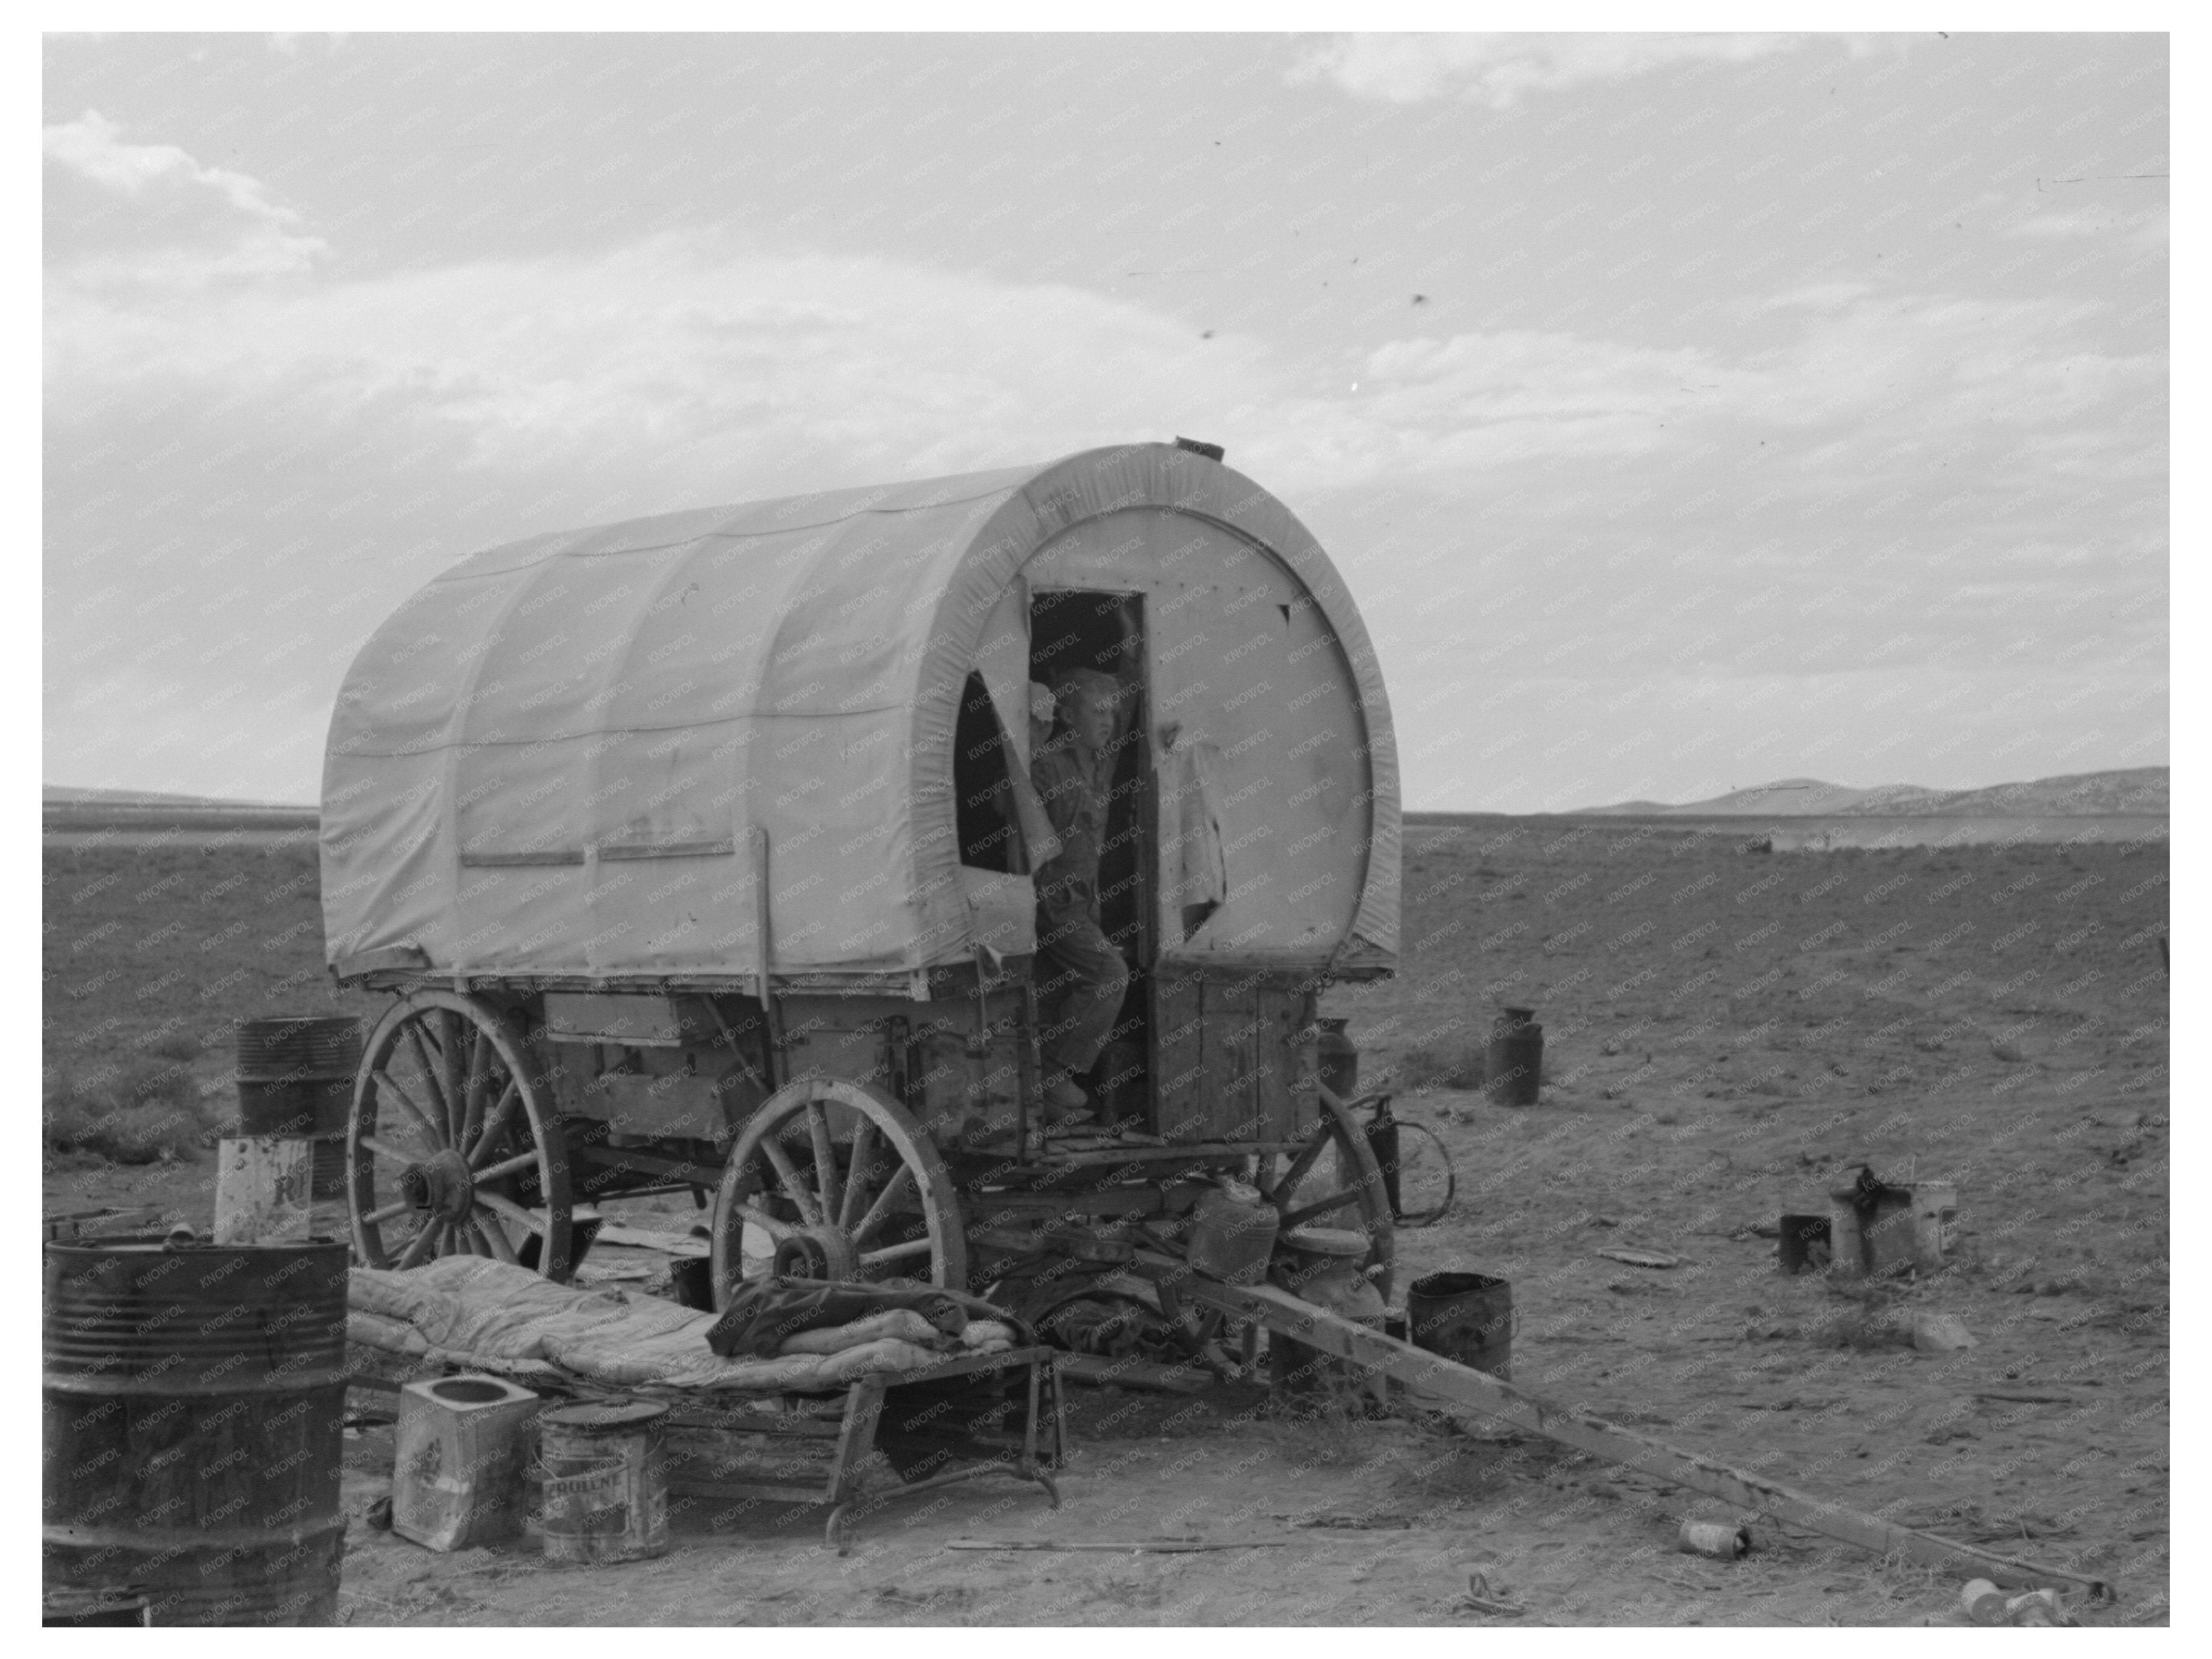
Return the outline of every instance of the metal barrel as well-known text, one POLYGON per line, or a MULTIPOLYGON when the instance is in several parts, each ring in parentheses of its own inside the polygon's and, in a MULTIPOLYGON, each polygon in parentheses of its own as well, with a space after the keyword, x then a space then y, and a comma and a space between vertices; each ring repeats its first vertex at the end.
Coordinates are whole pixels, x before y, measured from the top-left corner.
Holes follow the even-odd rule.
POLYGON ((307 1138, 313 1141, 313 1196, 319 1199, 343 1196, 345 1175, 344 1134, 362 1050, 361 1021, 352 1016, 278 1015, 238 1020, 235 1029, 235 1059, 242 1134, 255 1137, 307 1138))
POLYGON ((301 1626, 334 1623, 344 1526, 340 1504, 348 1251, 339 1242, 261 1247, 172 1246, 159 1238, 119 1238, 92 1244, 47 1243, 44 1251, 43 1550, 48 1601, 91 1607, 144 1603, 146 1622, 157 1626, 301 1626))
POLYGON ((1351 1103, 1357 1096, 1358 1075, 1358 1049, 1347 1035, 1348 1019, 1322 1016, 1315 1021, 1318 1028, 1316 1064, 1320 1081, 1342 1100, 1351 1103))
POLYGON ((1501 1105, 1533 1105, 1538 1103, 1543 1047, 1542 1027, 1534 1020, 1534 1009, 1507 1008, 1496 1020, 1486 1050, 1485 1089, 1492 1103, 1501 1105))

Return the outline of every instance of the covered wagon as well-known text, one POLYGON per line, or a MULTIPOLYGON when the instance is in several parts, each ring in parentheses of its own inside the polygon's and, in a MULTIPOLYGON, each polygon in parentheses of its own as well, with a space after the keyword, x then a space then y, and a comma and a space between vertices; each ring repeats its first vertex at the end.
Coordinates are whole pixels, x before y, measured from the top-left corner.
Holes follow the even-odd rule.
POLYGON ((397 994, 365 1044, 348 1136, 353 1243, 364 1263, 404 1266, 465 1251, 569 1274, 579 1207, 684 1190, 713 1199, 716 1293, 769 1270, 840 1278, 915 1277, 1019 1299, 1058 1244, 1173 1220, 1214 1176, 1241 1172, 1291 1221, 1364 1231, 1370 1275, 1388 1283, 1390 1211, 1360 1127, 1316 1075, 1316 996, 1328 983, 1389 973, 1398 948, 1400 824, 1391 717, 1372 648, 1338 571, 1285 506, 1201 446, 1148 443, 1085 451, 1048 465, 707 509, 532 538, 481 552, 427 584, 378 629, 347 673, 329 737, 320 837, 328 960, 340 980, 397 994), (1035 693, 1079 668, 1131 690, 1112 752, 1098 914, 1130 979, 1109 1043, 1084 1081, 1096 1122, 1055 1129, 1038 1110, 1036 869, 1053 837, 1030 780, 1035 693))

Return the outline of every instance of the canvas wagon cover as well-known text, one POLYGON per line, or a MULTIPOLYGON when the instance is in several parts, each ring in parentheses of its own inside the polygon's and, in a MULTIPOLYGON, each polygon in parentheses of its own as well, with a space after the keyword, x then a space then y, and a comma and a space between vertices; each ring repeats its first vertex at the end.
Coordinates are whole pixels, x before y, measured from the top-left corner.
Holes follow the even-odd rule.
MULTIPOLYGON (((1346 717, 1360 727, 1368 786, 1349 796, 1343 841, 1358 859, 1349 926, 1328 950, 1395 956, 1398 926, 1399 822, 1395 742, 1373 651, 1340 578, 1312 537, 1280 503, 1231 469, 1169 445, 1138 445, 1084 452, 1049 465, 678 513, 517 542, 473 555, 409 598, 362 649, 338 694, 326 754, 321 833, 327 953, 342 971, 372 953, 404 952, 441 974, 621 979, 749 978, 762 969, 755 829, 766 831, 771 970, 903 972, 969 958, 977 942, 1027 948, 1029 881, 960 863, 951 755, 962 694, 994 616, 1004 621, 1022 568, 1041 549, 1087 521, 1134 507, 1189 515, 1262 552, 1305 590, 1338 646, 1346 717)), ((1024 658, 1000 653, 988 687, 1008 732, 1022 730, 1024 658)))

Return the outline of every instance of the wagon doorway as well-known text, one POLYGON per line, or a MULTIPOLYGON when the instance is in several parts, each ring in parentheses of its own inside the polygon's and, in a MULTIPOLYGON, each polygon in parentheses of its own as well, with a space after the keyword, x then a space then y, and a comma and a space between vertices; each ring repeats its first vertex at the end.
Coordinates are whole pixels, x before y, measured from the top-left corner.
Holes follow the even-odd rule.
POLYGON ((1109 794, 1099 870, 1100 922, 1106 936, 1130 966, 1130 983, 1112 1036, 1087 1080, 1078 1080, 1097 1105, 1100 1122, 1132 1122, 1150 1127, 1150 1019, 1152 964, 1158 947, 1153 923, 1156 866, 1154 837, 1151 688, 1146 666, 1144 602, 1139 595, 1089 590, 1034 590, 1030 609, 1030 680, 1051 687, 1078 668, 1103 673, 1120 682, 1125 692, 1111 748, 1109 794))

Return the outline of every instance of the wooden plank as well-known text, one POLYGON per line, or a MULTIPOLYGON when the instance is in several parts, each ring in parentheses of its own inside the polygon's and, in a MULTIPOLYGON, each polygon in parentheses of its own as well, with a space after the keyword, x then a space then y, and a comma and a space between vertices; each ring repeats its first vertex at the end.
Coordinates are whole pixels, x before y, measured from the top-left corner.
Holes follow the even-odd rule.
POLYGON ((1248 1142, 1260 1138, 1255 1072, 1256 1069, 1258 1004, 1254 981, 1243 977, 1225 978, 1210 975, 1203 981, 1202 1037, 1204 1080, 1201 1085, 1206 1105, 1205 1139, 1248 1142))
POLYGON ((789 1485, 769 1481, 736 1481, 696 1479, 672 1473, 668 1478, 668 1489, 672 1495, 712 1499, 751 1499, 821 1505, 832 1500, 824 1488, 789 1485))
POLYGON ((861 1462, 873 1451, 876 1431, 884 1404, 884 1389, 880 1379, 871 1377, 855 1382, 848 1394, 845 1416, 830 1472, 830 1501, 841 1501, 856 1488, 855 1476, 861 1462))
POLYGON ((1299 1134, 1302 1123, 1309 1132, 1316 1121, 1315 1045, 1310 1037, 1311 996, 1302 984, 1262 982, 1258 993, 1262 1026, 1260 1037, 1261 1069, 1258 1089, 1260 1121, 1253 1138, 1286 1139, 1299 1134))
POLYGON ((738 1434, 801 1438, 836 1439, 841 1432, 840 1419, 766 1414, 734 1414, 725 1418, 700 1413, 672 1413, 661 1420, 672 1437, 680 1432, 697 1435, 738 1434))
POLYGON ((1307 1543, 1307 1540, 1267 1540, 1214 1541, 1188 1539, 1157 1539, 1120 1541, 1108 1541, 987 1540, 957 1539, 949 1541, 944 1547, 957 1551, 1015 1552, 1085 1552, 1121 1553, 1178 1553, 1285 1547, 1295 1543, 1307 1543))
POLYGON ((1174 1141, 1205 1138, 1205 1124, 1201 981, 1196 976, 1162 973, 1157 978, 1152 1034, 1157 1054, 1153 1069, 1155 1104, 1152 1129, 1174 1141))
POLYGON ((2002 1585, 2028 1588, 2063 1583, 2086 1589, 2094 1599, 2111 1599, 2111 1585, 2093 1577, 2027 1563, 1898 1524, 1626 1430, 1591 1414, 1562 1407, 1501 1380, 1344 1320, 1271 1286, 1234 1287, 1195 1275, 1183 1263, 1154 1253, 1139 1252, 1137 1269, 1172 1283, 1182 1298, 1265 1324, 1270 1329, 1397 1379, 1416 1395, 1444 1406, 1502 1420, 1620 1465, 1881 1554, 1898 1554, 1921 1564, 1966 1571, 2002 1585))

